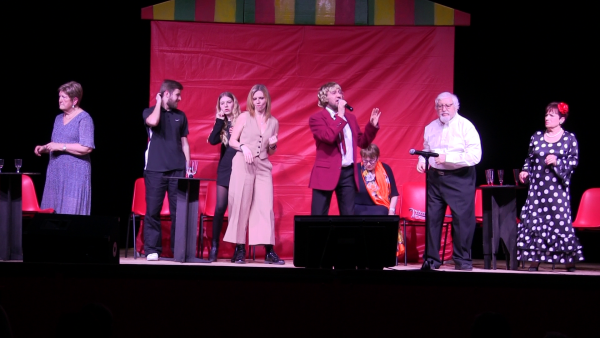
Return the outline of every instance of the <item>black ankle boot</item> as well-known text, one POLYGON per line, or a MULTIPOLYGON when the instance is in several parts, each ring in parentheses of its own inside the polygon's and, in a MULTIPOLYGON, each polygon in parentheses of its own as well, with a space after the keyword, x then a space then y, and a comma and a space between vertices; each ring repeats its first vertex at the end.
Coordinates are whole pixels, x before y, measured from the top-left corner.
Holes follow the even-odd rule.
POLYGON ((245 245, 243 244, 237 244, 236 247, 234 257, 232 260, 234 263, 239 264, 244 264, 246 263, 245 258, 246 254, 245 245))
POLYGON ((221 229, 221 225, 214 222, 213 221, 212 236, 212 244, 211 249, 209 255, 209 261, 212 262, 216 262, 217 260, 219 244, 221 229))
POLYGON ((231 259, 231 263, 234 263, 235 261, 235 260, 237 253, 238 249, 237 244, 235 248, 234 247, 234 252, 231 259))
POLYGON ((279 258, 279 257, 275 252, 273 248, 273 245, 265 245, 265 253, 266 251, 265 258, 265 263, 267 264, 271 264, 284 265, 285 261, 279 258))
POLYGON ((218 251, 218 246, 214 245, 214 242, 209 253, 209 261, 211 262, 215 262, 217 261, 218 251))
POLYGON ((532 262, 529 268, 528 267, 528 271, 538 271, 539 269, 540 262, 532 262))

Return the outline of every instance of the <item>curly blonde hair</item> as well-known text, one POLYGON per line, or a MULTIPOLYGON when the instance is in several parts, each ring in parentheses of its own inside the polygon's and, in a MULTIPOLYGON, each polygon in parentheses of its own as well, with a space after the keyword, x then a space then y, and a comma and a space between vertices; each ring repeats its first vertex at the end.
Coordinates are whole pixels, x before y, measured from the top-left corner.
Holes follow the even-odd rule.
POLYGON ((334 89, 338 89, 343 92, 340 85, 334 82, 330 82, 320 87, 317 97, 318 95, 318 106, 324 108, 326 107, 328 102, 327 95, 330 90, 334 89))

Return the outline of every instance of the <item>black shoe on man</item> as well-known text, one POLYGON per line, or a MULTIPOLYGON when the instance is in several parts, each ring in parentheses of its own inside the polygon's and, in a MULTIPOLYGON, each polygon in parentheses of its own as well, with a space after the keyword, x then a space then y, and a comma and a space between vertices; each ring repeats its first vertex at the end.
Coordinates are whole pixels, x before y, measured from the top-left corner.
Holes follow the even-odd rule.
POLYGON ((422 271, 431 271, 435 269, 440 269, 438 268, 442 265, 441 264, 437 264, 432 260, 425 260, 421 268, 422 271))

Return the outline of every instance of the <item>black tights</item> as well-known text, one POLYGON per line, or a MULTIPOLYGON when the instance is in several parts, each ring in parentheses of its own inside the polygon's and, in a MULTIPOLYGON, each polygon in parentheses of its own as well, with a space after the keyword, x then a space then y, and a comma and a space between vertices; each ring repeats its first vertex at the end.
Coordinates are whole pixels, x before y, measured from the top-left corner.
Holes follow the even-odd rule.
POLYGON ((216 203, 213 221, 213 229, 212 246, 215 247, 219 246, 220 235, 223 223, 224 215, 227 209, 228 205, 228 187, 217 185, 217 192, 216 203))

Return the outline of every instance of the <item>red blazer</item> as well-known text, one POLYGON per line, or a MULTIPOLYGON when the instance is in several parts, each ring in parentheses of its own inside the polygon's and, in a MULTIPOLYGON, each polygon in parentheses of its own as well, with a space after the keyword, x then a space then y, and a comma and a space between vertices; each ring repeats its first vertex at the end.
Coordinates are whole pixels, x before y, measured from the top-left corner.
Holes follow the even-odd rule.
MULTIPOLYGON (((365 148, 370 145, 380 128, 374 126, 369 122, 365 128, 365 134, 361 131, 356 119, 355 115, 351 114, 346 111, 345 116, 347 122, 340 118, 333 120, 329 112, 325 109, 309 117, 309 125, 315 139, 316 151, 316 156, 309 183, 309 187, 313 189, 324 190, 334 190, 339 180, 341 172, 341 167, 342 157, 340 147, 339 133, 342 132, 344 128, 348 123, 352 132, 353 154, 353 162, 356 163, 357 155, 356 147, 365 148)), ((355 165, 353 165, 355 181, 358 190, 358 172, 355 165)))

